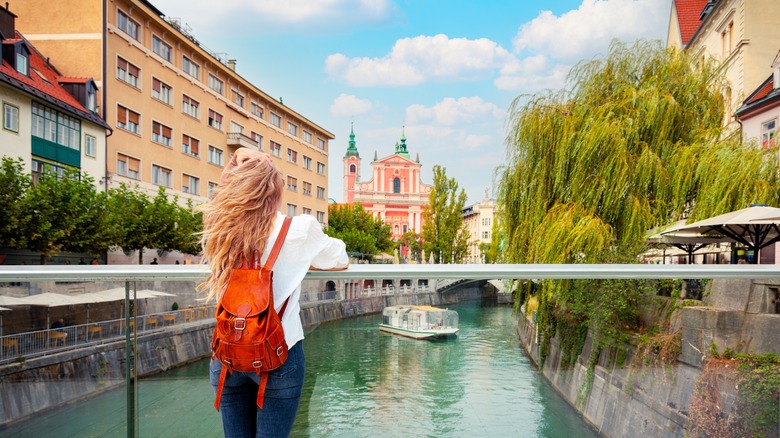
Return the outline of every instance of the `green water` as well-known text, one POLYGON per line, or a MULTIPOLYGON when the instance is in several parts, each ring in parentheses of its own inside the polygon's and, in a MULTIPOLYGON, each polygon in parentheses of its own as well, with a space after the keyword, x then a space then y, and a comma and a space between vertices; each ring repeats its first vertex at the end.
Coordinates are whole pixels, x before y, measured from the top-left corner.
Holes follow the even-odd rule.
MULTIPOLYGON (((509 307, 482 307, 476 304, 453 307, 461 318, 458 338, 444 341, 420 341, 379 332, 380 315, 361 317, 322 325, 308 332, 304 344, 307 367, 305 389, 292 437, 391 437, 406 436, 429 437, 581 437, 596 436, 577 415, 542 379, 525 355, 517 340, 514 315, 509 307)), ((207 360, 141 380, 139 384, 139 437, 191 437, 222 436, 220 419, 212 405, 214 395, 207 378, 207 360)), ((0 430, 0 437, 82 437, 125 436, 125 393, 123 389, 108 392, 85 402, 68 405, 11 428, 0 430)))

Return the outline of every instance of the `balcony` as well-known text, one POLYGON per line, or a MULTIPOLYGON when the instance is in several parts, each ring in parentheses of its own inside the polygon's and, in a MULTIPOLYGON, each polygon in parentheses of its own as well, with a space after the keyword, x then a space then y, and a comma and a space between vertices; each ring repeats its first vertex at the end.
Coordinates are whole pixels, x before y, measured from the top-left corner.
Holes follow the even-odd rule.
POLYGON ((241 133, 237 132, 231 132, 227 134, 227 146, 244 147, 251 148, 259 151, 259 142, 241 133))

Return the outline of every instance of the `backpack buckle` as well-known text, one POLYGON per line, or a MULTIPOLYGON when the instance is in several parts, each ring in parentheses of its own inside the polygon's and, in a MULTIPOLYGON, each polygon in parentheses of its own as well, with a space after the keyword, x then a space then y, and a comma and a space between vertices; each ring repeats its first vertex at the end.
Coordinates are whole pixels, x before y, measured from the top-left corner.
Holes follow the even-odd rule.
POLYGON ((234 321, 234 329, 237 330, 244 330, 246 326, 246 319, 244 318, 236 317, 234 321))
POLYGON ((262 368, 262 361, 258 360, 252 362, 252 366, 255 368, 262 368))
POLYGON ((281 356, 283 353, 283 347, 280 345, 281 346, 277 347, 276 352, 277 356, 281 356))

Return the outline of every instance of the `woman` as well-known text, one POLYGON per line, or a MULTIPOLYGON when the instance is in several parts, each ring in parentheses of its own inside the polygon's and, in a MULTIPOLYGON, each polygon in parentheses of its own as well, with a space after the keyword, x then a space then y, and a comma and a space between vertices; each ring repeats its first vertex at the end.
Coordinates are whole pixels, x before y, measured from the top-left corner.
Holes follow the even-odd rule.
MULTIPOLYGON (((316 219, 309 214, 294 217, 273 269, 273 283, 274 301, 277 312, 287 299, 287 305, 282 318, 282 324, 289 351, 287 361, 279 368, 270 372, 265 392, 263 410, 256 407, 259 375, 252 373, 234 372, 227 375, 222 392, 220 406, 225 437, 271 437, 288 436, 294 421, 302 391, 305 367, 302 345, 303 329, 299 314, 301 283, 308 269, 335 270, 347 268, 349 263, 343 242, 325 235, 316 219)), ((284 217, 279 211, 284 181, 281 173, 273 164, 269 155, 240 147, 223 171, 220 182, 209 203, 204 204, 203 259, 212 268, 209 277, 199 287, 208 291, 208 299, 219 298, 227 286, 232 269, 241 266, 243 260, 249 260, 254 251, 262 253, 261 263, 265 262, 281 228, 284 217)), ((222 366, 218 360, 211 360, 210 380, 216 391, 222 366)))

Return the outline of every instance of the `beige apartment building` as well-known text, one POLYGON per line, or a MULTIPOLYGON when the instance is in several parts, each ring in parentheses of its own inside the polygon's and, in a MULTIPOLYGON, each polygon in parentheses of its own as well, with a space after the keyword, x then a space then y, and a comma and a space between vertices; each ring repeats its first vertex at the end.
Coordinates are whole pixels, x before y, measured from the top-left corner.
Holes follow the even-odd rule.
POLYGON ((485 198, 480 202, 464 208, 462 214, 462 219, 466 226, 470 238, 468 252, 462 263, 483 263, 484 260, 480 244, 491 244, 493 226, 496 219, 495 213, 496 209, 496 204, 495 200, 490 199, 486 189, 485 198))
POLYGON ((334 135, 267 94, 236 72, 236 62, 209 50, 189 32, 185 23, 169 18, 147 1, 131 0, 27 0, 11 3, 10 8, 18 16, 17 29, 44 53, 51 54, 64 76, 93 76, 98 88, 98 111, 114 132, 106 141, 105 181, 110 188, 125 182, 155 195, 161 186, 184 202, 191 200, 196 204, 203 202, 218 183, 221 171, 238 147, 248 147, 269 153, 286 176, 287 188, 283 196, 282 212, 289 215, 312 214, 323 224, 327 219, 327 170, 329 142, 334 135))
POLYGON ((732 124, 735 130, 738 126, 733 115, 744 101, 772 72, 772 64, 780 46, 780 27, 777 22, 780 15, 780 1, 774 0, 673 0, 672 4, 667 42, 667 47, 681 47, 703 61, 711 57, 721 62, 725 69, 727 83, 723 91, 727 106, 724 124, 732 124))

